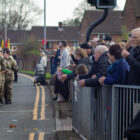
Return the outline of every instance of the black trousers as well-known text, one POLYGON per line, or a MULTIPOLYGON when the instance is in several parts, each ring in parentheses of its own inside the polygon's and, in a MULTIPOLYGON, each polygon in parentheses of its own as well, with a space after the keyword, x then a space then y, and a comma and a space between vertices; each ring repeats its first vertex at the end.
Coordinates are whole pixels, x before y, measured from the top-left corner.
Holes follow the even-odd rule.
POLYGON ((126 136, 128 139, 129 140, 140 140, 140 110, 135 117, 131 124, 128 128, 126 132, 126 136))
POLYGON ((14 71, 14 82, 17 82, 18 80, 18 73, 17 75, 18 71, 14 71))
POLYGON ((55 83, 54 93, 58 94, 59 93, 62 95, 66 102, 69 98, 70 91, 69 87, 71 86, 69 86, 70 82, 67 80, 66 79, 64 83, 58 80, 57 76, 56 78, 55 83))

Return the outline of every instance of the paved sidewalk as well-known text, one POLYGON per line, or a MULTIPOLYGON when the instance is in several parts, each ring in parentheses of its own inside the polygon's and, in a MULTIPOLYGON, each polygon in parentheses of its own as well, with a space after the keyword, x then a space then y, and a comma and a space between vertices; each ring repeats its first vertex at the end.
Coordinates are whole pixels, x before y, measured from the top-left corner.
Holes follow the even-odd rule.
MULTIPOLYGON (((71 102, 67 102, 57 103, 55 100, 54 102, 55 113, 56 123, 56 130, 57 134, 56 132, 57 138, 59 140, 81 140, 81 139, 72 129, 72 104, 71 102)), ((50 86, 51 92, 53 97, 53 95, 54 87, 52 86, 50 86)))

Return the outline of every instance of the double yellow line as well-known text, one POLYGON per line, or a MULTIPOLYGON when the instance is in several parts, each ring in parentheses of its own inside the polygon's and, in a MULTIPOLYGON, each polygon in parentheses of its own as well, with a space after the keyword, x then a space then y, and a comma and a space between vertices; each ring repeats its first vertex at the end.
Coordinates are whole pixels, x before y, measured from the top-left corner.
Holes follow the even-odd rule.
MULTIPOLYGON (((36 86, 37 91, 36 92, 36 96, 34 105, 33 114, 33 120, 45 120, 45 91, 43 86, 40 86, 40 88, 38 86, 36 86), (40 89, 41 87, 41 91, 42 95, 41 102, 41 106, 40 119, 38 119, 38 110, 39 106, 40 94, 40 89)), ((34 79, 32 77, 22 74, 20 74, 20 75, 25 77, 33 81, 34 83, 34 79)))
MULTIPOLYGON (((38 140, 44 140, 45 133, 44 132, 40 132, 39 135, 38 140)), ((29 140, 34 140, 35 134, 36 133, 30 133, 29 138, 29 140)))
MULTIPOLYGON (((46 107, 45 102, 45 90, 43 86, 38 87, 37 85, 36 87, 37 91, 36 92, 36 96, 34 105, 33 114, 33 120, 45 120, 45 105, 46 107), (42 96, 41 101, 41 106, 40 119, 38 119, 38 111, 40 96, 40 87, 41 89, 42 96)), ((44 140, 45 134, 44 132, 40 132, 39 135, 38 140, 44 140)), ((34 140, 35 134, 36 133, 30 133, 29 136, 29 140, 34 140)), ((34 79, 32 77, 22 74, 20 74, 20 75, 29 79, 34 82, 34 79)))

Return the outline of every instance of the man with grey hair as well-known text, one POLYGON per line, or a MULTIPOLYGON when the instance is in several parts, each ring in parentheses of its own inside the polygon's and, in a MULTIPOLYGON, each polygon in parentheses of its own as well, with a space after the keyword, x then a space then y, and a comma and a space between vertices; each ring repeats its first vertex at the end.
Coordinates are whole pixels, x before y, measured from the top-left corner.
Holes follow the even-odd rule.
POLYGON ((130 35, 132 45, 132 49, 129 53, 128 51, 124 49, 122 52, 122 55, 126 60, 130 66, 130 70, 128 74, 127 83, 129 85, 140 85, 140 28, 136 28, 132 30, 131 33, 131 37, 130 35))
MULTIPOLYGON (((131 52, 130 50, 130 54, 127 50, 124 49, 122 52, 122 55, 126 60, 130 66, 130 70, 128 74, 127 83, 127 84, 132 85, 140 85, 140 27, 138 28, 136 28, 131 31, 131 36, 130 36, 132 47, 131 52)), ((129 140, 139 140, 140 138, 140 111, 139 111, 132 122, 129 126, 126 132, 126 136, 128 139, 129 140)))
POLYGON ((106 76, 107 74, 107 69, 110 64, 110 62, 108 56, 108 49, 107 47, 103 45, 100 45, 96 47, 95 50, 94 56, 95 60, 95 63, 93 63, 92 67, 88 74, 86 75, 81 75, 80 74, 79 79, 81 79, 79 83, 80 86, 83 87, 85 86, 90 87, 95 87, 100 85, 98 81, 98 79, 102 76, 106 76))

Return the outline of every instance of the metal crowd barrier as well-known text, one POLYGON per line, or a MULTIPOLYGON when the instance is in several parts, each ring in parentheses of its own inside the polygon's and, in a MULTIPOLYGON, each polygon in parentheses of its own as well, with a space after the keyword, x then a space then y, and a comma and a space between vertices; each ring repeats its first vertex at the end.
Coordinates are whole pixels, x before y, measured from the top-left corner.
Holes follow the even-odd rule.
POLYGON ((136 86, 114 85, 113 87, 109 86, 104 86, 97 88, 80 88, 76 82, 73 87, 73 94, 72 98, 73 110, 73 129, 80 135, 82 139, 87 140, 123 140, 125 133, 125 131, 138 111, 140 107, 139 105, 140 99, 139 100, 140 94, 140 87, 136 86))

